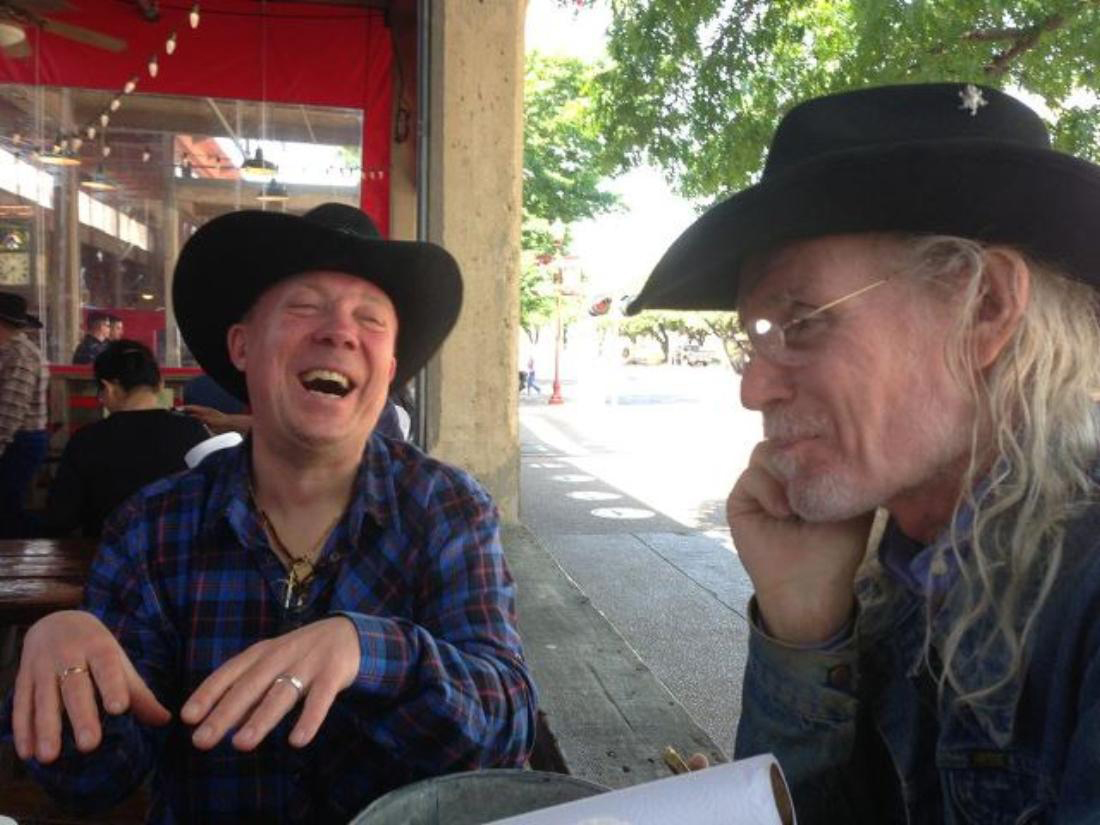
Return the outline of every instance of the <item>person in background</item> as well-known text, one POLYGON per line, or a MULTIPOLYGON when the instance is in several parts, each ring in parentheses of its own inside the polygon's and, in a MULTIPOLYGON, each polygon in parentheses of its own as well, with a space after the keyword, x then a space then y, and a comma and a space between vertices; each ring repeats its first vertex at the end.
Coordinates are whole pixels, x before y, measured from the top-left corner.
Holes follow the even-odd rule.
POLYGON ((109 315, 109 341, 117 341, 123 339, 124 329, 124 322, 121 317, 114 315, 109 315))
POLYGON ((92 364, 97 356, 106 346, 110 335, 110 316, 104 313, 96 311, 89 313, 86 324, 86 333, 74 352, 72 358, 72 364, 92 364))
POLYGON ((537 700, 515 623, 514 587, 501 546, 499 517, 492 499, 468 473, 427 456, 414 446, 373 432, 389 390, 408 380, 436 353, 459 316, 463 282, 454 257, 435 244, 384 240, 366 215, 354 207, 331 202, 301 215, 250 210, 211 219, 187 240, 173 274, 173 304, 182 337, 202 368, 251 407, 252 425, 244 444, 213 452, 192 470, 147 486, 109 519, 85 589, 85 609, 49 615, 28 629, 12 702, 0 711, 0 730, 51 796, 87 811, 113 803, 154 774, 149 819, 156 823, 346 823, 378 795, 418 779, 467 769, 523 766, 533 744, 537 700))
POLYGON ((29 486, 47 451, 47 412, 46 399, 49 377, 48 370, 40 350, 24 331, 41 329, 42 325, 38 318, 28 313, 25 298, 14 293, 0 292, 0 538, 13 538, 31 536, 36 530, 23 509, 29 486))
POLYGON ((163 385, 157 363, 149 349, 139 342, 124 339, 109 343, 92 365, 100 400, 109 417, 78 429, 68 440, 49 491, 47 506, 47 531, 53 535, 66 535, 79 528, 84 536, 99 538, 105 520, 122 502, 149 483, 186 468, 183 455, 210 435, 199 420, 162 408, 159 395, 163 385))
POLYGON ((799 823, 819 823, 1095 823, 1100 821, 1100 449, 1100 166, 1052 149, 1044 120, 1017 99, 994 89, 959 83, 889 86, 844 92, 803 102, 790 110, 777 128, 760 181, 703 214, 669 249, 630 308, 738 310, 745 361, 740 387, 742 405, 763 414, 763 435, 728 497, 727 514, 734 545, 755 589, 748 609, 751 633, 734 757, 774 752, 793 790, 799 823), (888 519, 876 547, 869 539, 876 510, 888 519))
POLYGON ((541 390, 536 382, 535 360, 532 355, 528 360, 525 381, 525 388, 528 394, 532 393, 541 394, 541 390))

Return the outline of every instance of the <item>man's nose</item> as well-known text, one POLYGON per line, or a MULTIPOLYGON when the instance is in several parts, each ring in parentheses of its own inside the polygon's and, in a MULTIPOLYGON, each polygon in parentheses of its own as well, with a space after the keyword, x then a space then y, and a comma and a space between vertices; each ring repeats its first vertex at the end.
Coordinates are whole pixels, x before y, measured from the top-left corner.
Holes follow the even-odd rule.
POLYGON ((793 397, 794 391, 789 367, 774 362, 765 357, 757 356, 747 363, 742 374, 740 388, 742 406, 749 410, 762 411, 776 403, 788 401, 793 397))
POLYGON ((314 333, 314 339, 319 343, 339 348, 354 349, 358 346, 356 333, 357 327, 356 321, 352 313, 336 307, 326 315, 324 325, 314 333))

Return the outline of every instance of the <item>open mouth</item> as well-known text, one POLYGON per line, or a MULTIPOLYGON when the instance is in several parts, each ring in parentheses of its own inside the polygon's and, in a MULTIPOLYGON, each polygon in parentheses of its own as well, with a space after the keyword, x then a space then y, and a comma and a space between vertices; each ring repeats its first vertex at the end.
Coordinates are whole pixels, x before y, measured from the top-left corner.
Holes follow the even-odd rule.
POLYGON ((355 389, 355 383, 348 376, 334 370, 322 369, 312 369, 301 373, 298 377, 303 388, 310 392, 331 397, 343 398, 355 389))

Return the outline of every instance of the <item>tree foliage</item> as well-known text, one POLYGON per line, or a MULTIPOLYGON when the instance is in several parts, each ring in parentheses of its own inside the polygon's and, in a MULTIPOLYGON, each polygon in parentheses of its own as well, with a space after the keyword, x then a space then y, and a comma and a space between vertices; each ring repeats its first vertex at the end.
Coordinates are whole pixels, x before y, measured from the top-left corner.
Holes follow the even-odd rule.
MULTIPOLYGON (((592 116, 591 67, 578 59, 541 56, 537 51, 527 56, 525 79, 525 101, 522 263, 519 322, 533 340, 539 327, 552 318, 555 310, 553 260, 569 253, 568 225, 619 208, 619 198, 602 188, 605 146, 592 116)), ((572 301, 566 297, 567 310, 572 314, 572 301)))
POLYGON ((769 139, 782 114, 802 98, 880 83, 948 80, 1022 89, 1040 95, 1054 115, 1053 131, 1057 147, 1100 162, 1100 107, 1073 103, 1074 90, 1100 91, 1100 3, 1092 0, 699 0, 610 0, 613 12, 607 48, 613 63, 596 77, 597 112, 611 162, 622 169, 646 161, 661 166, 685 196, 711 198, 747 185, 759 174, 769 139))

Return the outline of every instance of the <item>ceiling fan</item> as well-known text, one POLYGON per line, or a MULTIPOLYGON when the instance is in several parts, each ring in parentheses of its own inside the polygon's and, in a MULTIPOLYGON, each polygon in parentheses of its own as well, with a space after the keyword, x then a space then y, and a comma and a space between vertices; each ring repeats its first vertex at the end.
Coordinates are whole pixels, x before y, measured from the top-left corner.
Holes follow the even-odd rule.
POLYGON ((120 52, 126 48, 125 41, 92 29, 52 19, 49 14, 70 10, 72 6, 64 0, 0 0, 0 50, 7 58, 26 58, 32 53, 27 35, 27 29, 36 26, 52 34, 109 51, 120 52))

